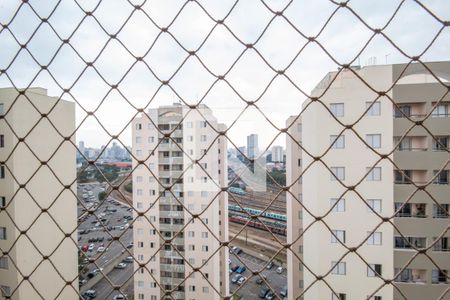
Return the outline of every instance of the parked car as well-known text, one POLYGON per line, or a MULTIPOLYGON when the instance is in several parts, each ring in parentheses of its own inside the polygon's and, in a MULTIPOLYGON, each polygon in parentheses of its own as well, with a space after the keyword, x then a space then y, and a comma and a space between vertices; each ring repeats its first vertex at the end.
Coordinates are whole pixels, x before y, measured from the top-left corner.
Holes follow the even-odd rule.
POLYGON ((82 246, 81 250, 84 252, 88 251, 89 246, 86 244, 82 246))
POLYGON ((80 287, 87 283, 87 280, 85 279, 79 279, 79 287, 80 287))
POLYGON ((271 291, 270 291, 266 294, 265 299, 266 300, 271 300, 275 299, 275 296, 273 292, 271 291))
POLYGON ((285 285, 282 289, 281 287, 280 294, 281 296, 286 297, 287 295, 288 290, 286 286, 285 285))
POLYGON ((234 272, 240 267, 238 265, 234 265, 230 267, 230 269, 233 273, 234 272))
POLYGON ((266 275, 262 274, 260 274, 257 278, 255 282, 258 284, 262 284, 264 280, 263 281, 263 277, 265 279, 267 279, 266 275))
POLYGON ((90 279, 96 276, 96 272, 90 272, 86 275, 88 279, 90 279))
POLYGON ((241 252, 242 254, 242 249, 238 247, 235 247, 234 252, 233 250, 234 254, 239 255, 241 252))
POLYGON ((239 285, 243 284, 247 279, 245 276, 242 276, 238 279, 237 284, 239 285))
POLYGON ((97 250, 98 253, 102 253, 106 250, 105 247, 99 247, 97 250))
POLYGON ((91 298, 96 298, 96 291, 94 290, 88 290, 84 292, 83 295, 83 296, 91 298))
POLYGON ((130 242, 127 246, 127 248, 132 248, 134 244, 132 243, 134 242, 130 242))
POLYGON ((114 300, 124 300, 125 298, 126 297, 122 294, 117 294, 119 295, 115 295, 113 299, 114 300))
POLYGON ((245 272, 246 268, 245 266, 240 266, 235 272, 239 274, 241 274, 245 272))
POLYGON ((268 268, 268 270, 272 268, 274 264, 273 263, 272 261, 270 262, 269 263, 266 267, 267 270, 268 268))
POLYGON ((90 244, 88 248, 88 252, 89 250, 90 252, 94 250, 95 245, 94 244, 90 244))
POLYGON ((127 265, 128 264, 122 263, 120 263, 113 268, 118 269, 125 269, 127 265))
POLYGON ((284 270, 283 267, 281 267, 281 266, 277 268, 276 271, 278 274, 281 274, 283 271, 284 270))
POLYGON ((240 278, 244 276, 241 276, 243 275, 237 274, 236 275, 232 277, 232 280, 231 278, 232 283, 237 283, 240 278))
POLYGON ((269 291, 269 288, 266 286, 265 286, 261 288, 259 294, 259 298, 264 299, 269 291))

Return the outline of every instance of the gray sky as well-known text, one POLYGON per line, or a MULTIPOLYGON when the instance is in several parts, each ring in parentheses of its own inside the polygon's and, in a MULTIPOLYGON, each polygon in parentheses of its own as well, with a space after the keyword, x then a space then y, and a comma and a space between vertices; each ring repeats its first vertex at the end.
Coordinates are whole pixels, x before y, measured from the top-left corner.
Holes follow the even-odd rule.
MULTIPOLYGON (((61 95, 61 87, 71 88, 71 95, 64 95, 64 99, 76 101, 87 110, 94 110, 104 98, 106 99, 95 114, 111 134, 118 134, 137 112, 117 91, 110 92, 105 80, 111 84, 116 84, 136 61, 117 40, 108 41, 108 36, 92 17, 85 18, 75 34, 70 36, 85 15, 73 0, 63 0, 48 21, 62 39, 70 37, 70 43, 86 61, 95 61, 94 66, 103 78, 92 68, 88 68, 76 82, 86 65, 67 44, 59 49, 62 42, 47 24, 42 25, 26 46, 40 64, 50 64, 48 69, 55 79, 46 71, 41 72, 31 85, 46 87, 51 95, 61 95), (98 53, 107 45, 98 59, 98 53)), ((189 103, 197 103, 204 95, 216 79, 194 57, 190 57, 169 83, 176 92, 167 87, 160 88, 160 83, 154 75, 164 80, 171 77, 188 55, 169 34, 163 33, 140 11, 133 12, 133 8, 127 0, 103 0, 93 14, 108 33, 116 33, 131 14, 129 21, 116 36, 135 56, 143 56, 158 36, 157 41, 144 59, 148 66, 141 62, 136 63, 119 85, 119 90, 135 107, 144 107, 154 97, 148 108, 177 102, 180 98, 189 103)), ((285 68, 294 60, 285 74, 307 94, 330 71, 335 70, 337 66, 316 43, 311 43, 294 59, 307 40, 282 18, 275 18, 262 37, 258 38, 273 16, 260 0, 240 0, 224 22, 243 43, 255 43, 255 48, 276 70, 285 68)), ((255 100, 262 94, 257 106, 278 126, 283 127, 288 116, 299 113, 305 96, 300 92, 283 76, 278 76, 263 95, 263 91, 275 75, 255 50, 249 49, 225 76, 235 90, 246 100, 255 100)), ((198 49, 215 24, 195 2, 188 2, 176 20, 171 22, 185 2, 177 0, 146 1, 143 9, 159 27, 167 27, 180 44, 189 50, 198 49)), ((399 47, 409 55, 417 55, 425 49, 442 26, 414 1, 406 0, 392 23, 383 31, 399 47)), ((338 62, 345 63, 351 61, 364 46, 372 34, 348 9, 339 9, 317 39, 338 62)), ((196 54, 210 71, 217 75, 225 74, 245 48, 224 26, 218 25, 196 54)), ((28 86, 40 69, 26 50, 22 50, 11 64, 20 47, 7 29, 0 32, 0 68, 5 69, 17 87, 28 86)), ((305 36, 316 36, 337 6, 328 0, 294 0, 284 14, 305 36)), ((14 20, 10 21, 22 1, 0 0, 0 23, 6 24, 21 44, 28 41, 40 22, 28 4, 23 5, 14 20)), ((202 102, 212 108, 219 121, 230 125, 245 107, 245 102, 224 82, 217 82, 202 102)), ((266 148, 278 132, 253 108, 245 112, 230 131, 229 137, 238 145, 244 145, 248 134, 259 133, 260 148, 266 148)), ((372 27, 383 27, 401 2, 392 0, 351 0, 349 6, 372 27)), ((365 66, 371 57, 376 57, 377 64, 405 62, 409 61, 383 37, 376 36, 356 61, 365 66)), ((87 146, 99 147, 110 139, 95 120, 91 117, 83 122, 77 134, 77 140, 84 140, 87 146)), ((449 60, 450 28, 446 28, 422 58, 424 61, 449 60)), ((198 0, 214 19, 224 19, 235 1, 198 0)), ((450 7, 447 0, 421 1, 442 20, 450 20, 450 7)), ((48 17, 57 0, 28 0, 38 15, 48 17)), ((278 0, 265 0, 266 4, 276 11, 284 8, 290 1, 278 0)), ((94 10, 98 1, 78 0, 86 11, 94 10)), ((131 144, 129 129, 119 137, 126 144, 131 144)), ((77 106, 77 126, 87 115, 77 106)), ((0 87, 12 86, 7 76, 1 75, 0 87)), ((274 143, 284 145, 284 135, 274 143)), ((137 4, 143 1, 129 1, 137 4)))

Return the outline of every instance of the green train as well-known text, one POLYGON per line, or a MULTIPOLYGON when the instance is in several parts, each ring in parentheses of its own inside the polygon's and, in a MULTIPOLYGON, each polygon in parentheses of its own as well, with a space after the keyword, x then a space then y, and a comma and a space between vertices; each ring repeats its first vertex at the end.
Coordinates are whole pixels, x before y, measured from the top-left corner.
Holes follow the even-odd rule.
MULTIPOLYGON (((263 217, 272 219, 285 222, 287 221, 287 219, 286 215, 277 213, 270 212, 268 211, 262 212, 262 210, 245 207, 244 206, 244 210, 249 213, 253 215, 257 215, 261 214, 263 217)), ((242 208, 238 205, 233 204, 229 204, 227 208, 231 211, 242 212, 242 208)))

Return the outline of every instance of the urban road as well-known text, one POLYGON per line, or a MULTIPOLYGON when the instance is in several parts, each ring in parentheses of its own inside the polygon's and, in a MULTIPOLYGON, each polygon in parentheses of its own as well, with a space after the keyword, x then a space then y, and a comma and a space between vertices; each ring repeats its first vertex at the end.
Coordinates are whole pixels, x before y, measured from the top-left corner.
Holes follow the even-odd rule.
POLYGON ((96 183, 79 185, 78 192, 79 198, 83 200, 83 205, 80 204, 78 208, 80 217, 82 222, 79 225, 79 239, 78 243, 80 248, 85 249, 91 246, 91 250, 83 251, 89 260, 94 258, 95 262, 86 264, 84 271, 80 276, 81 280, 86 280, 80 288, 81 295, 87 289, 86 286, 90 280, 98 280, 97 276, 103 277, 90 289, 97 291, 97 299, 112 299, 121 292, 113 290, 113 285, 120 285, 123 293, 129 295, 133 294, 133 268, 132 263, 127 263, 125 269, 114 269, 104 277, 103 270, 108 267, 121 256, 127 256, 126 252, 132 257, 132 231, 130 224, 132 213, 129 207, 109 197, 106 201, 100 202, 97 195, 105 189, 103 185, 96 183), (85 208, 95 208, 95 214, 91 215, 86 213, 85 208), (120 237, 118 241, 111 240, 115 235, 120 237), (102 246, 104 249, 102 253, 102 246))

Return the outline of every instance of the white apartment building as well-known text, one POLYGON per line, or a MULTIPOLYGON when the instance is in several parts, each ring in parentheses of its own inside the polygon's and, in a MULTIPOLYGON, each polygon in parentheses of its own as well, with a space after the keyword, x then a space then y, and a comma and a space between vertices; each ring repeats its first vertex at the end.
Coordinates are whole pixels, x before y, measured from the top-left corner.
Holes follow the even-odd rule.
MULTIPOLYGON (((289 238, 294 239, 299 226, 305 230, 303 238, 303 259, 310 272, 303 268, 304 299, 345 299, 397 300, 404 299, 440 299, 448 288, 450 264, 448 223, 449 189, 448 143, 450 134, 449 97, 446 87, 439 83, 421 64, 406 64, 369 66, 353 69, 357 76, 350 70, 329 73, 312 92, 312 97, 319 97, 324 104, 317 102, 311 104, 302 115, 302 145, 310 154, 288 146, 288 182, 298 171, 295 159, 300 155, 301 168, 307 169, 300 187, 304 206, 312 213, 303 213, 303 219, 299 220, 299 208, 288 209, 289 238), (426 253, 438 264, 439 268, 421 253, 417 256, 414 248, 429 248, 426 253), (415 121, 429 115, 424 124, 428 130, 421 126, 414 126, 415 121), (417 189, 412 183, 419 185, 429 184, 426 192, 417 189), (386 159, 381 159, 377 152, 391 158, 399 169, 386 159), (390 96, 399 106, 398 110, 385 95, 390 96), (364 79, 375 91, 389 91, 379 94, 367 87, 364 79), (396 284, 386 284, 382 278, 392 280, 396 284), (344 126, 354 124, 354 132, 344 126), (393 222, 398 230, 393 227, 387 220, 393 222), (356 247, 360 257, 353 252, 356 247)), ((437 62, 426 64, 444 84, 448 84, 450 77, 450 62, 437 62)), ((288 277, 289 289, 297 295, 302 292, 296 285, 301 278, 294 263, 288 277)))
POLYGON ((133 154, 137 157, 133 161, 133 168, 137 167, 133 174, 133 205, 142 215, 134 214, 137 219, 134 228, 134 254, 138 261, 135 265, 135 299, 219 299, 229 294, 228 271, 228 247, 220 247, 220 243, 228 240, 228 200, 226 192, 222 192, 221 188, 227 186, 227 150, 225 137, 217 133, 226 130, 225 125, 219 124, 209 108, 203 104, 195 111, 179 103, 150 110, 133 121, 133 154), (202 272, 194 272, 194 268, 202 272), (165 292, 171 292, 170 296, 165 292))
POLYGON ((255 158, 259 155, 258 136, 257 134, 249 134, 251 135, 247 136, 247 158, 251 159, 255 158))
POLYGON ((20 94, 14 88, 1 88, 0 93, 0 166, 0 250, 4 253, 0 258, 0 300, 10 295, 10 299, 78 299, 78 275, 77 214, 76 183, 72 184, 76 177, 76 149, 70 142, 64 140, 64 136, 71 136, 75 128, 75 107, 74 103, 47 96, 47 91, 42 88, 30 88, 20 94), (47 117, 41 119, 42 114, 47 117), (66 281, 73 283, 66 285, 66 281))
MULTIPOLYGON (((289 128, 286 143, 286 181, 287 185, 292 185, 286 194, 287 208, 287 242, 292 245, 287 251, 288 295, 300 295, 303 291, 304 282, 303 279, 303 270, 304 266, 302 262, 303 250, 302 225, 303 212, 301 204, 302 198, 302 168, 301 149, 300 145, 302 145, 301 138, 302 130, 301 117, 289 117, 286 123, 286 128, 289 128)), ((290 299, 296 299, 295 297, 290 299)))
POLYGON ((283 162, 283 147, 281 146, 273 146, 271 150, 272 160, 272 162, 283 162))

